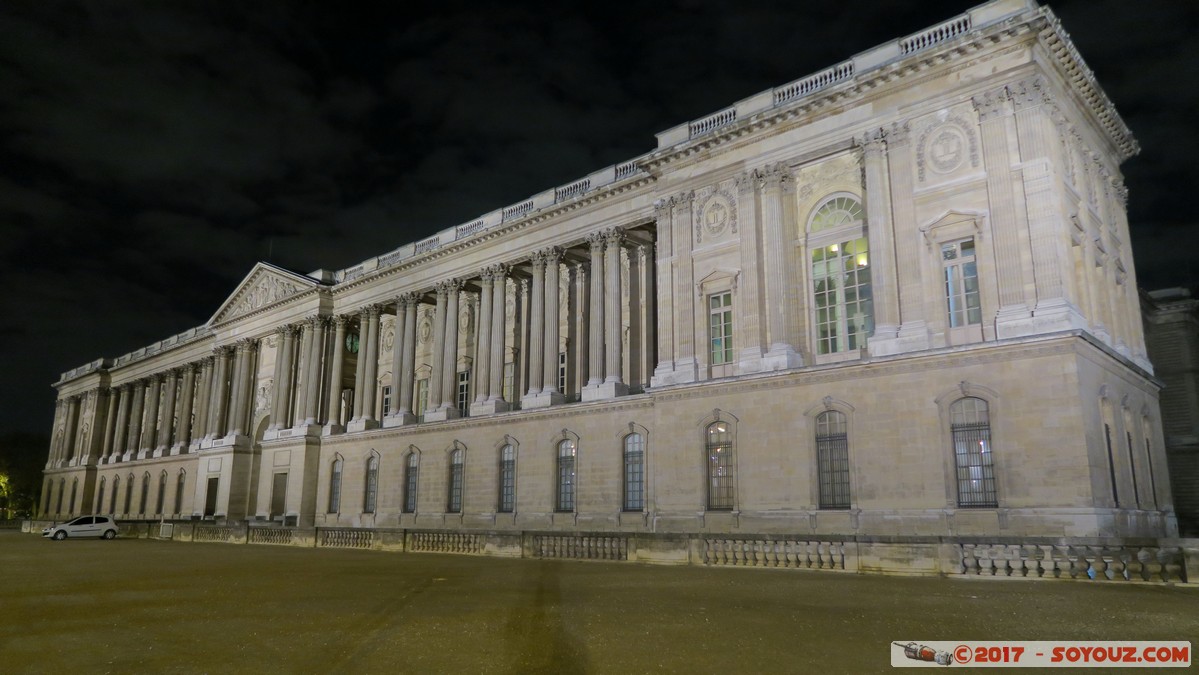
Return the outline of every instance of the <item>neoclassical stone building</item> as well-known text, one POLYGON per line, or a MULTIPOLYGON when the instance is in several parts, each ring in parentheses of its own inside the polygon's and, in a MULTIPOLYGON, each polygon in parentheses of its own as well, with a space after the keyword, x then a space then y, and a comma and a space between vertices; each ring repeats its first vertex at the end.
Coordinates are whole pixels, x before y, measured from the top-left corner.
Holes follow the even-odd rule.
POLYGON ((125 521, 180 519, 313 531, 323 528, 469 534, 476 550, 528 535, 636 539, 639 560, 716 556, 746 540, 816 542, 856 557, 858 569, 929 571, 944 565, 945 543, 1075 542, 1167 537, 1176 533, 1154 377, 1146 357, 1119 164, 1139 148, 1051 11, 1027 0, 993 0, 933 28, 879 46, 814 74, 660 133, 655 150, 343 270, 301 274, 259 263, 204 325, 114 359, 104 358, 62 374, 41 507, 46 519, 99 511, 125 521))

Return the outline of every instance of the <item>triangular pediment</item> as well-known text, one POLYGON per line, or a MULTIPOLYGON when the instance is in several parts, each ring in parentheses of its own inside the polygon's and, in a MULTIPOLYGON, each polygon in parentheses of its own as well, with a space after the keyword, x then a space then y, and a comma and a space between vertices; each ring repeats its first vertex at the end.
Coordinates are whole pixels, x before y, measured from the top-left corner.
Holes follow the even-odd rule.
POLYGON ((258 262, 252 269, 209 321, 209 325, 221 324, 243 315, 249 314, 320 285, 316 280, 266 263, 258 262))

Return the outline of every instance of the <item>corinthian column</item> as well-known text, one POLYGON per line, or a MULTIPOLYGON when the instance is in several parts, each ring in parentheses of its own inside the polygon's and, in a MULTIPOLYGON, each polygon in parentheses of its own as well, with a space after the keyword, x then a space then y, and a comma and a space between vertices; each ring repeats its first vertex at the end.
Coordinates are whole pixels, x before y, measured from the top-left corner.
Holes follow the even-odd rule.
POLYGON ((583 395, 583 400, 590 400, 601 397, 596 394, 604 378, 604 333, 605 329, 604 260, 603 252, 605 237, 603 232, 595 232, 588 236, 590 255, 590 280, 588 354, 588 379, 583 395), (589 394, 588 389, 597 390, 589 394))
POLYGON ((327 422, 322 432, 323 437, 342 433, 345 429, 342 423, 342 397, 345 344, 347 329, 347 321, 345 316, 337 315, 331 318, 334 330, 333 342, 331 352, 330 374, 327 405, 327 422))
POLYGON ((132 407, 130 415, 130 421, 125 454, 125 459, 130 460, 136 457, 140 444, 146 385, 144 379, 135 382, 133 390, 132 407))
POLYGON ((794 290, 790 281, 789 266, 795 263, 789 260, 794 234, 787 225, 783 200, 783 183, 790 180, 786 165, 778 164, 761 171, 762 187, 762 225, 764 252, 764 287, 767 309, 767 330, 769 349, 762 361, 764 370, 776 370, 793 368, 802 365, 802 359, 792 341, 791 329, 796 323, 794 290))
POLYGON ((178 418, 176 434, 170 453, 172 455, 176 455, 186 451, 192 437, 191 420, 194 403, 196 367, 193 363, 184 366, 182 383, 178 403, 178 418))
POLYGON ((139 460, 151 455, 156 445, 157 435, 157 427, 159 423, 159 410, 163 377, 160 373, 150 377, 150 385, 146 400, 144 424, 139 445, 139 460))
POLYGON ((539 251, 533 254, 532 261, 531 297, 527 333, 529 341, 528 354, 528 387, 526 395, 522 400, 522 407, 529 407, 534 397, 542 392, 543 384, 543 367, 544 353, 543 348, 544 332, 544 298, 545 294, 544 275, 546 264, 544 251, 539 251))
POLYGON ((463 282, 457 279, 450 279, 442 283, 445 293, 444 312, 441 320, 444 324, 442 341, 434 343, 434 354, 441 353, 440 369, 434 368, 433 377, 440 379, 439 398, 430 395, 430 407, 436 405, 435 409, 426 412, 425 417, 426 421, 441 421, 460 417, 460 412, 456 404, 456 388, 459 298, 463 282))
POLYGON ((866 210, 871 290, 873 295, 874 332, 867 342, 893 340, 898 337, 899 311, 894 258, 892 211, 888 186, 887 151, 885 132, 877 128, 862 139, 865 184, 866 210))
POLYGON ((495 265, 493 271, 492 326, 490 332, 490 342, 488 346, 490 352, 489 393, 486 401, 489 412, 499 412, 508 409, 503 393, 505 344, 506 338, 505 321, 506 305, 507 265, 495 265))
POLYGON ((119 398, 116 423, 108 463, 114 463, 121 460, 126 447, 131 401, 131 385, 122 383, 119 388, 119 398))
POLYGON ((529 372, 530 382, 529 394, 521 401, 524 408, 545 407, 563 402, 564 397, 557 389, 557 370, 560 335, 559 294, 559 264, 562 251, 554 246, 538 252, 534 255, 533 291, 532 306, 530 313, 530 354, 531 360, 529 372))
POLYGON ((165 389, 162 407, 159 417, 160 419, 155 456, 161 456, 168 452, 168 448, 172 442, 175 415, 176 397, 179 379, 179 369, 171 369, 166 376, 165 389))
MULTIPOLYGON (((401 357, 398 395, 399 403, 395 418, 395 423, 401 425, 411 424, 417 421, 413 409, 413 398, 416 340, 416 329, 419 294, 410 292, 401 297, 404 309, 403 320, 403 349, 401 357)), ((401 339, 398 327, 396 340, 401 339)))
POLYGON ((492 331, 493 291, 495 283, 495 271, 493 267, 488 267, 481 270, 480 310, 477 324, 475 380, 475 396, 471 405, 471 415, 480 414, 475 412, 490 397, 491 385, 490 377, 492 352, 491 343, 493 338, 492 331))

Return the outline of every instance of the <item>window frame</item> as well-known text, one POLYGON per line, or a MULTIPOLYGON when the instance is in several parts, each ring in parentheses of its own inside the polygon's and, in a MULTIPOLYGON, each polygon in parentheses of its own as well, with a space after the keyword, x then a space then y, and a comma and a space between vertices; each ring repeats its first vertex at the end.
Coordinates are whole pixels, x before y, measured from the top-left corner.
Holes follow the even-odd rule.
POLYGON ((621 442, 622 468, 622 512, 645 512, 647 503, 646 486, 646 436, 638 431, 634 430, 624 435, 621 442), (638 448, 630 449, 630 443, 635 437, 638 448), (630 454, 638 455, 635 462, 630 460, 630 454))
POLYGON ((377 508, 378 490, 379 462, 379 455, 373 452, 368 458, 365 467, 364 479, 363 510, 363 514, 374 514, 377 508))
POLYGON ((446 513, 459 514, 463 513, 464 487, 464 450, 460 447, 455 447, 450 451, 448 459, 447 494, 446 513))
POLYGON ((874 332, 873 280, 872 257, 876 253, 870 250, 864 198, 860 195, 846 191, 836 191, 816 201, 809 213, 805 229, 806 241, 803 266, 808 284, 806 302, 810 305, 808 324, 809 337, 813 359, 818 363, 834 362, 860 358, 874 332), (842 262, 840 273, 816 276, 817 263, 828 267, 827 262, 834 259, 822 255, 820 260, 815 260, 816 250, 826 251, 835 246, 836 261, 854 259, 864 254, 867 261, 853 268, 855 301, 846 301, 846 289, 852 287, 845 282, 846 273, 842 262), (851 200, 856 207, 859 218, 814 231, 813 227, 826 208, 843 200, 851 200), (821 327, 834 324, 836 330, 832 337, 822 337, 821 327), (836 316, 831 320, 821 321, 821 310, 831 308, 836 316), (828 280, 832 285, 832 291, 818 291, 821 280, 828 280), (846 244, 852 244, 856 247, 850 255, 844 254, 846 244), (820 299, 832 296, 833 303, 821 305, 820 299), (860 275, 866 273, 866 282, 860 283, 860 275), (829 344, 837 348, 821 351, 829 344), (851 314, 848 310, 852 308, 862 310, 851 314), (865 250, 858 250, 859 241, 865 250))
POLYGON ((497 478, 499 492, 498 494, 497 513, 515 513, 516 507, 516 444, 510 440, 500 445, 499 454, 499 464, 497 478), (511 454, 510 460, 505 458, 505 454, 511 454))
POLYGON ((326 513, 333 514, 340 513, 341 498, 344 469, 344 458, 337 454, 331 464, 330 469, 330 479, 326 513))
POLYGON ((401 512, 410 514, 415 513, 418 506, 419 468, 419 453, 412 449, 405 458, 404 473, 404 491, 401 512))
POLYGON ((852 508, 852 466, 850 462, 849 433, 849 416, 843 411, 830 408, 822 411, 814 417, 814 442, 817 470, 817 507, 821 510, 846 510, 852 508))
POLYGON ((735 423, 721 417, 704 423, 702 427, 705 471, 705 510, 713 512, 733 512, 737 510, 737 468, 736 464, 735 423), (714 432, 726 437, 722 440, 713 440, 714 432), (713 454, 722 452, 722 447, 728 451, 718 457, 713 454), (719 471, 728 470, 724 474, 719 471), (718 470, 715 474, 714 468, 718 470))
POLYGON ((563 438, 555 444, 556 459, 555 464, 556 475, 555 512, 562 513, 576 512, 577 504, 577 479, 578 442, 573 438, 563 438), (569 446, 568 454, 564 453, 569 446))
POLYGON ((999 508, 999 495, 994 457, 993 429, 989 401, 978 396, 964 395, 949 403, 947 410, 950 418, 950 432, 955 472, 956 508, 971 509, 999 508), (958 407, 962 405, 960 417, 983 417, 982 421, 955 422, 958 407), (962 450, 973 446, 977 442, 984 448, 976 453, 962 450), (964 410, 966 401, 976 401, 974 411, 964 410), (966 483, 982 483, 980 488, 963 489, 966 483), (978 462, 971 462, 973 453, 978 455, 978 462))

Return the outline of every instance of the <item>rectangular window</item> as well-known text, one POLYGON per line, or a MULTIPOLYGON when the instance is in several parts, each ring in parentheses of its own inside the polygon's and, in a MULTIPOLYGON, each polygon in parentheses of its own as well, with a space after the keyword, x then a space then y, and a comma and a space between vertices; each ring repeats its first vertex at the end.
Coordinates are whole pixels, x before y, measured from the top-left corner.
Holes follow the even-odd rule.
POLYGON ((457 407, 461 416, 465 417, 469 415, 470 399, 470 371, 466 370, 457 373, 457 407))
POLYGON ((965 508, 994 508, 998 506, 990 432, 989 407, 982 399, 967 397, 957 401, 950 406, 951 430, 957 474, 959 506, 965 508))
POLYGON ((1137 484, 1136 475, 1132 435, 1130 431, 1126 431, 1127 446, 1131 477, 1134 490, 1134 502, 1139 510, 1140 507, 1139 488, 1137 484))
POLYGON ((391 402, 392 386, 383 386, 381 399, 382 403, 381 416, 387 416, 391 411, 391 402))
POLYGON ((730 375, 723 366, 733 363, 733 314, 731 305, 732 299, 731 290, 709 296, 709 318, 710 364, 713 369, 713 376, 721 376, 730 375))
POLYGON ((868 246, 865 237, 817 248, 812 251, 812 272, 814 295, 816 341, 818 354, 830 354, 857 350, 866 347, 867 336, 873 331, 872 293, 868 246))
POLYGON ((836 411, 825 411, 816 418, 816 443, 819 480, 819 508, 824 509, 850 509, 848 444, 847 419, 843 413, 836 411))
POLYGON ((972 238, 961 241, 946 243, 941 246, 947 317, 950 341, 954 343, 981 341, 981 311, 979 287, 974 241, 972 238))
POLYGON ((331 474, 330 489, 328 502, 328 513, 337 513, 340 509, 340 503, 343 461, 339 459, 334 461, 331 474))
POLYGON ((462 495, 464 475, 464 468, 461 450, 456 450, 451 457, 447 506, 447 513, 461 513, 462 509, 462 495))
POLYGON ((422 378, 417 383, 416 409, 414 413, 418 420, 423 421, 423 417, 426 411, 428 401, 429 387, 429 382, 428 378, 422 378))
POLYGON ((625 437, 624 448, 624 490, 623 511, 642 511, 644 507, 644 437, 638 433, 632 433, 625 437))
POLYGON ((269 519, 273 520, 277 518, 282 519, 285 513, 286 507, 286 498, 288 477, 288 473, 282 472, 273 474, 272 488, 269 519))
POLYGON ((417 502, 418 474, 419 467, 417 455, 413 453, 409 454, 405 472, 405 483, 403 512, 408 513, 415 513, 417 502))
POLYGON ((567 352, 560 352, 558 360, 558 379, 557 386, 559 392, 565 394, 566 392, 567 380, 567 352))
POLYGON ((558 445, 558 489, 556 511, 565 512, 573 511, 575 507, 575 476, 576 446, 574 440, 563 440, 558 445))

